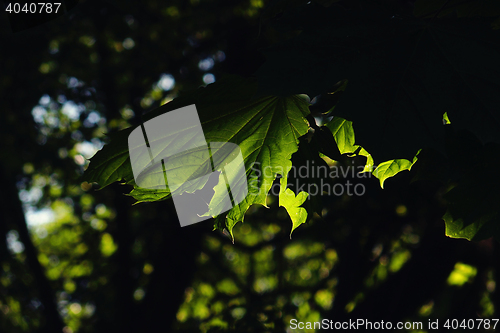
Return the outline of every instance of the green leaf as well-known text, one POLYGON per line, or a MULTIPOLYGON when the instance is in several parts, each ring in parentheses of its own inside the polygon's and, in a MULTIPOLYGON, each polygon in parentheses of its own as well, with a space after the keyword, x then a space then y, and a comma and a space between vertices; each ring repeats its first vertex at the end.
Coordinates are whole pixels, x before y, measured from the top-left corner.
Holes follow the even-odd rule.
POLYGON ((417 160, 418 153, 414 156, 413 163, 405 159, 397 159, 384 162, 379 164, 377 168, 373 171, 374 161, 371 155, 363 148, 358 145, 355 145, 355 135, 352 122, 339 117, 334 117, 330 122, 325 125, 332 133, 338 146, 340 153, 345 154, 351 154, 357 152, 358 155, 367 157, 367 161, 364 170, 361 172, 372 172, 380 181, 382 189, 384 182, 387 178, 395 176, 398 173, 405 170, 410 170, 413 165, 417 160))
POLYGON ((500 238, 500 221, 497 216, 495 219, 496 214, 482 216, 473 223, 466 225, 462 219, 454 219, 451 212, 448 210, 443 217, 445 224, 445 233, 447 237, 465 239, 472 241, 480 241, 494 236, 498 241, 500 238))
POLYGON ((356 149, 355 144, 355 136, 352 124, 352 122, 344 119, 340 117, 335 117, 325 125, 332 133, 337 144, 339 150, 341 154, 349 153, 353 153, 356 149))
MULTIPOLYGON (((290 157, 298 148, 298 138, 307 133, 309 124, 305 118, 309 113, 308 102, 301 96, 278 97, 270 96, 255 98, 257 87, 256 80, 236 77, 228 77, 208 86, 183 95, 144 116, 145 121, 167 112, 192 104, 196 105, 205 136, 206 142, 232 142, 240 147, 245 164, 248 187, 248 195, 244 200, 229 211, 224 221, 219 218, 215 226, 220 229, 225 227, 232 236, 232 229, 236 223, 243 220, 245 212, 253 204, 266 205, 266 197, 277 174, 282 174, 291 167, 290 157)), ((130 194, 139 201, 155 201, 168 198, 170 194, 168 190, 147 190, 138 188, 133 179, 127 144, 128 136, 133 129, 125 129, 112 138, 111 142, 94 156, 83 178, 89 182, 97 182, 103 187, 117 180, 135 186, 130 194)), ((217 204, 222 188, 216 186, 210 206, 217 204)))
MULTIPOLYGON (((373 172, 374 162, 373 157, 363 148, 362 147, 358 154, 367 158, 364 169, 362 172, 373 172)), ((360 146, 355 146, 358 147, 360 146)))
MULTIPOLYGON (((493 143, 478 147, 474 158, 460 166, 456 167, 458 156, 451 155, 449 162, 454 168, 457 175, 450 181, 451 189, 444 195, 447 205, 447 213, 443 218, 446 224, 446 234, 451 237, 473 240, 480 240, 493 236, 500 241, 500 215, 498 211, 498 204, 500 197, 498 190, 500 182, 495 175, 498 171, 498 165, 500 165, 500 145, 493 143)), ((464 147, 470 141, 469 146, 477 147, 477 139, 469 133, 460 133, 456 134, 462 139, 458 142, 464 147)))
POLYGON ((149 189, 142 188, 135 186, 128 195, 133 197, 138 202, 134 203, 137 204, 143 202, 153 202, 165 200, 170 198, 171 194, 169 190, 149 189))
POLYGON ((98 183, 101 187, 105 187, 117 181, 129 184, 133 183, 133 175, 130 162, 128 148, 128 137, 134 128, 129 128, 109 135, 110 143, 106 145, 90 159, 90 166, 86 169, 82 179, 84 181, 98 183))
POLYGON ((386 179, 394 176, 398 173, 405 170, 411 170, 411 167, 415 164, 418 159, 417 155, 421 152, 419 150, 411 163, 409 160, 403 159, 396 159, 384 162, 378 165, 376 169, 373 171, 373 175, 379 179, 381 188, 384 188, 384 183, 386 179))
POLYGON ((329 177, 330 167, 320 155, 321 147, 318 135, 320 133, 325 134, 320 137, 325 139, 329 136, 335 147, 336 145, 332 135, 326 127, 322 126, 314 134, 310 139, 304 136, 300 140, 298 151, 294 153, 291 160, 294 168, 287 172, 285 176, 280 179, 281 184, 279 198, 280 205, 286 208, 292 220, 292 229, 290 234, 301 224, 307 222, 307 218, 312 216, 315 213, 321 216, 322 206, 321 196, 324 184, 333 185, 333 180, 329 177), (309 196, 307 201, 299 203, 301 197, 301 193, 305 193, 309 196), (303 217, 302 214, 303 210, 296 208, 301 205, 306 213, 303 217), (323 132, 322 129, 326 129, 329 132, 323 132), (289 210, 293 207, 293 211, 289 210))
POLYGON ((418 155, 419 161, 416 174, 414 180, 422 180, 438 182, 445 186, 447 192, 443 195, 447 210, 443 217, 446 227, 446 235, 453 238, 462 238, 475 241, 493 237, 500 240, 500 216, 497 209, 500 198, 498 191, 500 184, 499 180, 496 176, 500 162, 500 145, 493 143, 482 145, 476 136, 469 131, 455 131, 452 124, 446 126, 447 144, 446 155, 431 149, 425 149, 418 155))
MULTIPOLYGON (((332 120, 323 126, 329 129, 332 133, 335 141, 337 145, 338 149, 341 154, 355 154, 367 157, 367 160, 363 172, 373 172, 374 161, 371 155, 367 150, 360 146, 355 144, 355 135, 352 122, 340 117, 334 117, 332 120)), ((336 157, 331 156, 325 151, 320 151, 324 154, 333 159, 336 157)))
POLYGON ((342 157, 336 141, 329 128, 325 126, 321 126, 315 130, 314 134, 311 139, 314 139, 317 151, 333 160, 339 161, 342 157))
POLYGON ((447 112, 446 111, 443 115, 443 123, 444 125, 448 125, 452 123, 451 122, 449 119, 447 112))
POLYGON ((280 207, 284 207, 287 211, 292 221, 292 228, 290 234, 290 239, 294 230, 302 224, 307 221, 308 213, 305 207, 301 207, 307 199, 309 195, 307 192, 302 191, 296 195, 293 190, 287 188, 287 178, 285 177, 280 178, 281 190, 279 196, 279 203, 280 207))

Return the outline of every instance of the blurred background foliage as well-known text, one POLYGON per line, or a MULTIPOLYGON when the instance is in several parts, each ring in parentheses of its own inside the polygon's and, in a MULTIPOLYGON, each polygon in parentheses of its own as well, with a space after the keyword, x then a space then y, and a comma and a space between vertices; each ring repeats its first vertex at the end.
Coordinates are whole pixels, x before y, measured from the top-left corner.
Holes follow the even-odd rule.
POLYGON ((274 30, 266 24, 294 2, 253 0, 127 1, 85 0, 55 20, 33 28, 12 32, 7 24, 1 24, 0 83, 0 174, 3 187, 0 193, 1 216, 0 229, 0 331, 5 332, 144 332, 153 330, 187 332, 303 332, 289 328, 292 317, 300 321, 341 320, 362 318, 374 321, 423 321, 445 318, 499 318, 500 301, 495 283, 498 275, 498 245, 491 239, 480 242, 447 239, 444 235, 442 188, 429 182, 410 183, 413 173, 402 174, 383 191, 375 178, 354 179, 367 187, 363 197, 322 197, 325 216, 297 229, 290 240, 290 220, 283 208, 278 208, 277 198, 269 197, 269 209, 252 207, 245 221, 234 229, 236 244, 224 233, 213 232, 210 221, 180 229, 172 202, 134 205, 120 184, 96 192, 96 186, 78 181, 91 156, 109 140, 107 135, 140 122, 142 114, 175 98, 180 92, 209 84, 226 74, 251 75, 265 61, 259 50, 289 35, 274 30))

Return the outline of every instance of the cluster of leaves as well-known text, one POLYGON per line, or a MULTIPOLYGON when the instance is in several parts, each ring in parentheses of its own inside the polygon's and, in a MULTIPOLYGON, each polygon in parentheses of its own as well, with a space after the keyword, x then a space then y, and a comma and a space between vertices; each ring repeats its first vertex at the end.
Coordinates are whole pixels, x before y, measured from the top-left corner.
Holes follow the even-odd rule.
MULTIPOLYGON (((500 99, 496 89, 500 84, 500 35, 491 17, 500 15, 500 5, 494 1, 433 1, 419 0, 411 7, 398 2, 346 1, 304 3, 299 1, 283 8, 274 3, 280 14, 271 18, 272 29, 286 33, 300 31, 295 37, 277 43, 264 50, 267 60, 256 73, 257 78, 230 77, 181 96, 144 116, 146 120, 190 104, 196 105, 207 141, 232 142, 240 146, 245 163, 247 180, 250 185, 247 197, 227 213, 216 217, 215 228, 228 230, 231 235, 234 225, 244 219, 245 213, 252 204, 266 205, 266 197, 277 177, 281 178, 280 205, 287 209, 293 224, 292 231, 306 221, 313 212, 321 212, 319 204, 305 192, 296 193, 286 185, 293 158, 302 155, 302 159, 328 158, 340 162, 347 157, 366 156, 365 172, 372 172, 380 181, 382 188, 386 179, 404 170, 410 170, 420 155, 418 178, 438 180, 447 186, 448 211, 444 217, 447 236, 474 239, 499 236, 496 185, 499 181, 494 175, 500 140, 499 121, 500 99), (335 116, 319 128, 311 114, 307 98, 302 93, 312 97, 328 92, 342 94, 341 98, 328 111, 335 116), (375 169, 372 156, 381 162, 375 169), (338 85, 346 79, 350 80, 348 85, 338 85), (356 138, 352 126, 356 125, 356 138)), ((139 202, 164 200, 172 196, 168 190, 147 190, 137 187, 134 181, 128 154, 127 139, 133 128, 129 128, 111 137, 111 142, 92 159, 83 179, 105 186, 118 181, 135 186, 130 194, 139 202)), ((210 204, 217 203, 217 192, 210 204)))

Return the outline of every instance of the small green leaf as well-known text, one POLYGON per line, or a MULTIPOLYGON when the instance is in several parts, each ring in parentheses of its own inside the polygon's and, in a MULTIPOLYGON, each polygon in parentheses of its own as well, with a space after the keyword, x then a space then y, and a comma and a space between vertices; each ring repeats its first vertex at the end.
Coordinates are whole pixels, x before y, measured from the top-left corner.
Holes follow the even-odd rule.
POLYGON ((329 128, 333 135, 338 147, 341 154, 350 153, 354 152, 356 150, 355 143, 355 137, 352 122, 339 117, 334 117, 330 122, 325 125, 328 129, 329 128))
POLYGON ((448 125, 452 123, 451 122, 449 119, 447 112, 446 111, 443 115, 443 123, 444 125, 448 125))
MULTIPOLYGON (((324 126, 328 128, 332 133, 337 144, 339 150, 341 154, 352 154, 356 153, 358 155, 365 156, 367 159, 363 172, 372 172, 374 165, 374 161, 371 155, 367 150, 360 146, 355 144, 355 135, 353 127, 352 122, 344 119, 340 117, 334 117, 331 121, 324 126)), ((328 157, 332 158, 332 157, 325 153, 328 157)))
POLYGON ((378 165, 376 169, 373 171, 373 175, 378 178, 380 182, 381 188, 383 188, 386 179, 394 176, 398 173, 405 170, 410 170, 413 165, 415 164, 418 159, 418 153, 421 151, 419 150, 411 163, 409 160, 403 159, 397 159, 384 162, 378 165))
POLYGON ((132 197, 138 201, 135 204, 143 202, 153 202, 165 200, 170 198, 171 194, 169 190, 146 189, 135 186, 132 190, 128 195, 132 197))
POLYGON ((114 133, 109 135, 110 143, 106 145, 89 160, 91 161, 90 166, 86 169, 81 181, 95 182, 99 184, 102 188, 107 186, 116 181, 127 183, 133 183, 133 175, 130 162, 128 150, 128 137, 134 128, 129 128, 116 133, 114 133))
POLYGON ((489 238, 493 235, 496 239, 500 239, 500 222, 498 219, 497 214, 483 215, 472 224, 465 225, 462 219, 453 219, 452 213, 448 209, 443 218, 445 222, 445 235, 452 238, 458 238, 477 241, 489 238))
MULTIPOLYGON (((367 158, 364 169, 360 172, 362 173, 367 172, 373 172, 374 162, 374 161, 371 155, 365 149, 361 147, 361 149, 358 154, 367 158)), ((361 146, 355 146, 356 148, 361 146)))
POLYGON ((303 207, 300 206, 305 202, 309 195, 307 192, 302 191, 296 195, 290 188, 286 188, 287 184, 287 178, 283 176, 280 180, 281 190, 279 196, 279 203, 280 207, 284 207, 287 211, 292 221, 292 228, 290 234, 290 239, 294 230, 302 224, 306 222, 308 215, 307 210, 303 207))

